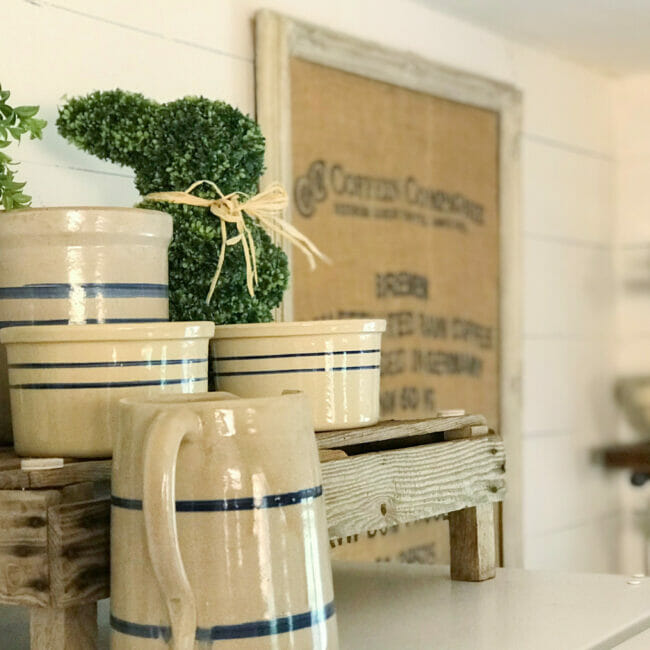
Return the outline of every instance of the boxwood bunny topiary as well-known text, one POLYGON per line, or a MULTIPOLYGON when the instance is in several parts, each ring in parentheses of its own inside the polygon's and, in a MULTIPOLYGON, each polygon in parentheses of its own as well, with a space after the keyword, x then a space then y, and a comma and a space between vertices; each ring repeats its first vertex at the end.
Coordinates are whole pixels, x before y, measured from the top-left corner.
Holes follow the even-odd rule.
MULTIPOLYGON (((136 93, 114 90, 93 93, 69 100, 60 108, 57 123, 59 132, 78 147, 101 158, 133 168, 136 187, 143 196, 154 192, 185 191, 194 181, 207 179, 217 184, 224 195, 235 191, 254 195, 263 167, 265 143, 258 124, 227 103, 189 96, 163 105, 136 93)), ((145 200, 138 207, 165 211, 173 217, 174 233, 169 252, 169 294, 170 320, 211 320, 218 324, 269 321, 272 317, 272 309, 280 304, 289 276, 287 256, 252 219, 244 217, 256 244, 258 281, 253 297, 248 293, 245 258, 239 247, 229 247, 225 255, 222 272, 212 300, 206 305, 206 296, 218 261, 222 235, 218 219, 205 207, 145 200)), ((193 193, 208 199, 219 198, 205 183, 193 193)), ((237 233, 228 225, 228 237, 237 233)))

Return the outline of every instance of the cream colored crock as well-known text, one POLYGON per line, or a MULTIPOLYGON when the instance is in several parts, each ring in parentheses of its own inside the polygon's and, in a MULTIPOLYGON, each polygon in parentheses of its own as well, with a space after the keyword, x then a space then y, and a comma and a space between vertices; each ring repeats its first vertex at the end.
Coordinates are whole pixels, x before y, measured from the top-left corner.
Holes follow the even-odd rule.
MULTIPOLYGON (((61 207, 10 211, 0 216, 0 326, 163 321, 168 319, 167 274, 167 251, 172 235, 172 218, 166 213, 140 209, 93 207, 61 207)), ((0 441, 8 443, 11 439, 8 390, 6 384, 6 366, 3 349, 0 353, 0 441)))
POLYGON ((207 391, 208 356, 208 342, 214 331, 214 324, 206 322, 151 323, 11 327, 0 330, 0 340, 7 348, 15 450, 21 456, 90 457, 109 457, 112 453, 112 437, 118 425, 118 403, 121 398, 132 396, 146 397, 163 393, 190 393, 207 391))
POLYGON ((337 320, 323 321, 229 325, 215 327, 215 337, 211 342, 211 364, 217 388, 244 397, 279 395, 286 390, 301 390, 311 397, 315 431, 319 431, 372 425, 379 420, 379 395, 381 335, 385 330, 385 320, 337 320))
POLYGON ((111 621, 113 650, 314 650, 337 649, 337 643, 328 539, 319 463, 307 397, 301 394, 259 399, 238 399, 223 392, 145 400, 123 400, 113 463, 111 533, 111 621))

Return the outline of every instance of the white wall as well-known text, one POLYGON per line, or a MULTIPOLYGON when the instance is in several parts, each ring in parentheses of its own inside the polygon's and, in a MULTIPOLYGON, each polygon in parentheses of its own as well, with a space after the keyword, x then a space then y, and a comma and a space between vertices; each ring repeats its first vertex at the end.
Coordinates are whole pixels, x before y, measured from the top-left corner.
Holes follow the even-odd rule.
MULTIPOLYGON (((632 75, 617 82, 614 105, 617 165, 616 183, 618 252, 617 267, 618 271, 617 370, 621 377, 650 374, 650 75, 632 75), (630 286, 646 282, 645 288, 630 286)), ((638 514, 648 507, 648 488, 633 488, 627 483, 629 473, 625 472, 620 478, 622 495, 625 508, 621 544, 623 567, 628 572, 644 571, 647 551, 643 529, 650 531, 650 509, 644 517, 638 514)), ((620 429, 621 441, 630 442, 640 439, 638 434, 621 418, 620 429)))
MULTIPOLYGON (((12 18, 0 41, 0 59, 6 62, 0 82, 13 91, 15 102, 40 104, 52 124, 60 97, 119 86, 164 100, 195 92, 228 101, 251 113, 254 109, 252 15, 257 8, 266 7, 396 48, 412 50, 430 59, 517 85, 524 91, 523 186, 525 362, 524 399, 525 562, 527 566, 606 571, 616 570, 619 509, 613 482, 589 462, 589 449, 615 435, 610 395, 613 361, 612 191, 614 170, 611 105, 613 81, 549 54, 538 52, 406 0, 193 0, 163 0, 153 3, 113 0, 91 3, 84 0, 3 0, 3 11, 12 18)), ((26 143, 17 153, 35 205, 90 204, 130 205, 137 199, 128 171, 99 161, 72 148, 49 127, 44 142, 26 143)))

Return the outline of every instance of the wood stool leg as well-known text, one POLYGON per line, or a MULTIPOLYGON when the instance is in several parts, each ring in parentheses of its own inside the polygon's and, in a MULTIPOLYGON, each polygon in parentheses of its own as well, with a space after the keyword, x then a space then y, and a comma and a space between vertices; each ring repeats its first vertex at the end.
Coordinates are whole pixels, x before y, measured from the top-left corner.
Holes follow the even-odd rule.
POLYGON ((30 612, 30 650, 96 650, 97 644, 97 602, 63 609, 40 607, 33 607, 30 612))
POLYGON ((451 576, 452 580, 473 581, 481 581, 495 577, 496 559, 494 518, 494 506, 491 502, 477 506, 449 513, 451 569, 451 576))

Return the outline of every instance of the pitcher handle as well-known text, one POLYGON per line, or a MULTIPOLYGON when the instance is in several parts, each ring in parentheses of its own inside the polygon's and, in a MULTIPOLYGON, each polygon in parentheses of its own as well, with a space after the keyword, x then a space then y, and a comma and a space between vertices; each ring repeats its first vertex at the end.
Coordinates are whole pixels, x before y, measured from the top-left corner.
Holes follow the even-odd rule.
POLYGON ((146 436, 143 473, 143 507, 148 553, 170 618, 172 635, 171 640, 173 650, 193 650, 195 638, 197 619, 195 599, 181 557, 176 524, 175 493, 176 463, 181 443, 186 436, 201 434, 202 425, 198 415, 188 409, 160 414, 150 426, 146 436))

